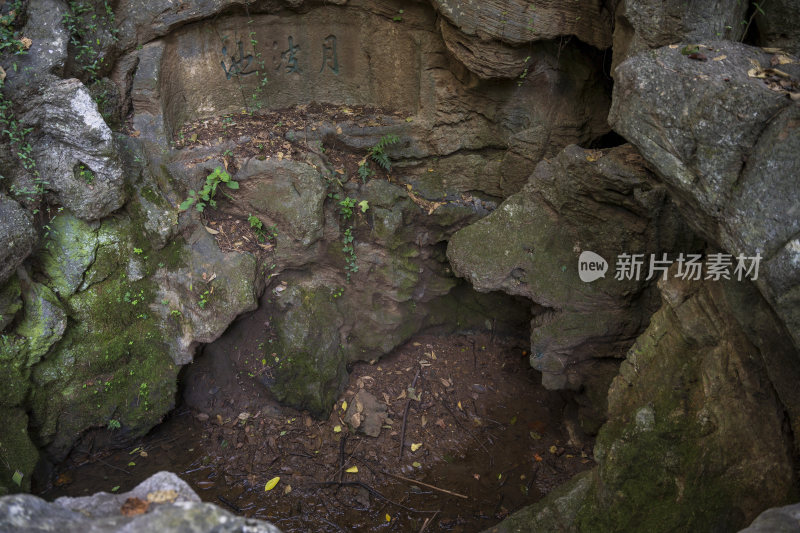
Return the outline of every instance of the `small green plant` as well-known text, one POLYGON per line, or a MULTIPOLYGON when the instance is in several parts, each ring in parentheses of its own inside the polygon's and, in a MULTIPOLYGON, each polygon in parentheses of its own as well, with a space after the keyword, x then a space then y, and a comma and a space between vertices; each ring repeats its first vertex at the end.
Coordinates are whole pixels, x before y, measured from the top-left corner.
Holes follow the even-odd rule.
POLYGON ((210 296, 211 292, 207 290, 202 293, 201 293, 198 301, 198 305, 201 309, 205 309, 206 305, 208 304, 208 300, 210 296))
POLYGON ((524 59, 525 66, 523 71, 519 76, 517 81, 517 85, 520 86, 523 84, 528 74, 528 63, 531 58, 530 54, 529 56, 528 56, 524 59))
POLYGON ((170 315, 173 317, 178 318, 182 316, 181 311, 176 309, 174 309, 170 311, 170 315))
POLYGON ((75 171, 76 177, 77 177, 86 183, 91 185, 95 180, 95 176, 92 170, 84 164, 81 163, 76 166, 75 171))
POLYGON ((248 219, 251 228, 255 234, 258 241, 261 242, 266 242, 269 238, 269 237, 263 227, 262 221, 255 215, 249 214, 248 219))
POLYGON ((70 35, 70 43, 75 51, 75 60, 82 69, 88 74, 89 82, 97 80, 104 65, 105 59, 101 47, 103 31, 107 31, 112 40, 116 42, 119 30, 116 26, 115 16, 109 0, 91 3, 83 0, 69 1, 68 10, 62 19, 70 35))
POLYGON ((205 186, 199 191, 189 190, 189 197, 180 204, 180 210, 184 211, 194 205, 197 211, 202 212, 207 205, 215 209, 217 204, 215 198, 216 193, 219 185, 223 183, 229 188, 233 190, 239 189, 239 183, 232 179, 229 173, 221 167, 218 166, 207 176, 205 186))
POLYGON ((388 146, 399 142, 399 138, 393 134, 386 134, 373 146, 368 150, 367 155, 363 160, 359 162, 358 173, 363 182, 373 175, 374 171, 370 168, 369 163, 370 159, 376 163, 387 172, 391 172, 391 162, 385 151, 388 146))
POLYGON ((133 252, 134 254, 141 255, 143 252, 142 248, 134 247, 133 252))
POLYGON ((116 430, 121 428, 121 424, 118 420, 114 419, 110 419, 108 423, 108 427, 107 425, 108 430, 116 430))
MULTIPOLYGON (((351 222, 349 226, 344 230, 342 240, 343 245, 342 252, 344 252, 346 265, 345 268, 347 281, 349 282, 353 273, 358 272, 357 255, 355 249, 354 225, 351 222)), ((340 200, 340 196, 336 193, 333 193, 328 196, 335 200, 339 200, 338 205, 340 215, 344 221, 349 221, 354 218, 356 205, 360 208, 363 214, 369 209, 368 201, 364 200, 360 202, 353 198, 349 197, 340 200)))

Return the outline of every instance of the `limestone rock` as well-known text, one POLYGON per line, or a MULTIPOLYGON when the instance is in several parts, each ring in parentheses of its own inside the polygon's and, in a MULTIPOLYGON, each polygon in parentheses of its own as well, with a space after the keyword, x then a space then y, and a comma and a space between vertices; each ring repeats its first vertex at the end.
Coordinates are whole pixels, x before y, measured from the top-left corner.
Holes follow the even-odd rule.
POLYGON ((95 260, 95 254, 98 243, 95 230, 87 223, 70 215, 61 215, 54 218, 50 223, 49 235, 45 239, 44 250, 38 255, 38 262, 44 274, 49 280, 48 285, 62 298, 69 298, 84 282, 84 274, 95 260))
POLYGON ((120 494, 98 493, 92 496, 77 498, 61 497, 51 504, 33 495, 6 496, 0 499, 0 531, 13 531, 47 532, 56 530, 71 533, 99 533, 145 531, 158 531, 167 533, 210 532, 231 533, 245 531, 256 533, 281 533, 276 527, 265 521, 239 517, 208 503, 201 503, 199 498, 189 486, 174 474, 167 472, 158 472, 130 491, 120 494), (152 500, 143 514, 125 516, 119 511, 128 498, 136 498, 145 502, 152 500), (165 503, 158 503, 158 496, 167 496, 165 503))
MULTIPOLYGON (((763 80, 747 75, 756 63, 769 67, 771 56, 759 49, 732 42, 710 42, 705 52, 711 57, 725 57, 719 60, 693 61, 680 53, 680 48, 665 47, 630 59, 617 68, 613 107, 608 118, 614 129, 635 145, 664 181, 692 229, 730 254, 762 258, 757 284, 784 321, 798 346, 800 342, 800 271, 797 263, 800 231, 798 174, 800 170, 797 154, 800 149, 800 107, 788 98, 769 89, 763 80)), ((789 75, 800 76, 800 63, 782 65, 789 75)))
POLYGON ((97 107, 86 88, 77 79, 67 79, 54 82, 43 90, 42 94, 26 104, 29 111, 21 118, 21 122, 34 130, 30 135, 37 170, 43 180, 47 182, 46 189, 53 192, 58 203, 71 210, 77 217, 87 220, 102 218, 122 206, 125 200, 123 171, 110 130, 98 112, 97 107))
POLYGON ((710 41, 726 39, 739 42, 744 34, 745 26, 741 22, 746 19, 748 3, 737 0, 695 1, 687 2, 679 0, 618 0, 615 12, 612 71, 627 58, 647 50, 681 42, 706 43, 710 41))
POLYGON ((795 2, 791 0, 775 0, 763 5, 762 9, 756 13, 755 22, 758 29, 759 44, 766 47, 780 48, 791 54, 800 55, 800 10, 795 2))
POLYGON ((796 352, 766 302, 751 283, 731 281, 685 281, 674 278, 675 268, 667 281, 659 282, 663 304, 629 352, 609 392, 609 419, 599 433, 594 451, 598 467, 578 477, 537 504, 519 512, 493 531, 677 531, 734 531, 753 520, 763 510, 790 497, 793 485, 792 438, 787 428, 784 408, 771 384, 765 363, 774 358, 796 358, 796 352), (750 312, 768 317, 781 342, 771 344, 753 333, 750 312))
POLYGON ((502 78, 515 78, 521 75, 526 66, 526 60, 530 55, 527 48, 514 48, 497 41, 484 41, 478 38, 463 33, 443 19, 440 19, 439 25, 442 36, 449 52, 472 72, 478 75, 481 79, 502 78))
POLYGON ((4 330, 6 326, 12 322, 18 311, 22 309, 21 290, 18 277, 13 277, 0 287, 0 333, 4 330))
POLYGON ((15 69, 5 65, 8 76, 4 85, 4 94, 17 102, 22 102, 36 94, 44 87, 61 77, 64 73, 69 38, 69 34, 63 23, 63 18, 68 9, 64 0, 43 0, 28 3, 25 14, 26 24, 20 33, 31 40, 31 45, 25 54, 14 56, 15 69))
POLYGON ((275 372, 275 381, 270 388, 279 400, 298 407, 307 409, 316 416, 326 416, 346 381, 346 361, 340 349, 340 330, 343 320, 337 309, 330 286, 318 285, 311 279, 311 284, 302 282, 288 286, 282 285, 274 288, 281 314, 275 321, 280 359, 275 372))
POLYGON ((368 436, 375 437, 379 437, 382 426, 387 417, 387 406, 370 393, 362 389, 360 389, 348 404, 348 408, 344 416, 344 420, 354 428, 368 436))
POLYGON ((448 244, 448 257, 456 274, 466 277, 478 291, 501 291, 531 299, 535 305, 531 336, 531 364, 543 373, 543 382, 547 387, 579 389, 593 370, 603 365, 595 358, 615 357, 622 353, 644 327, 650 304, 645 273, 637 280, 617 280, 610 274, 590 284, 580 280, 578 258, 583 251, 595 252, 609 261, 613 273, 615 256, 623 251, 630 253, 657 254, 690 246, 692 240, 664 191, 633 148, 628 145, 606 151, 592 151, 570 146, 551 161, 539 164, 522 191, 510 197, 492 214, 455 234, 448 244))
POLYGON ((28 256, 32 252, 38 236, 33 226, 33 217, 15 201, 4 195, 0 194, 0 238, 3 245, 0 254, 0 285, 11 277, 16 269, 28 256))
POLYGON ((308 247, 320 239, 323 233, 323 203, 325 199, 326 189, 322 176, 319 171, 306 164, 293 161, 262 161, 254 158, 249 160, 244 168, 237 175, 237 179, 244 181, 238 194, 244 204, 266 220, 273 220, 286 230, 282 235, 298 242, 301 247, 308 247))
POLYGON ((503 1, 499 0, 492 0, 481 2, 458 0, 432 0, 433 6, 448 20, 468 35, 483 35, 511 44, 520 44, 532 41, 553 39, 562 36, 574 35, 579 39, 597 48, 604 49, 611 45, 611 16, 603 2, 596 0, 581 2, 567 3, 554 0, 537 0, 532 2, 520 0, 503 1))
POLYGON ((739 531, 739 533, 797 533, 800 529, 800 504, 794 504, 781 507, 777 507, 771 508, 763 512, 747 527, 739 531))
MULTIPOLYGON (((0 407, 0 414, 4 423, 0 431, 0 443, 3 459, 0 463, 0 495, 31 490, 31 476, 39 459, 39 453, 28 432, 28 417, 22 408, 14 408, 0 407), (18 481, 15 481, 15 473, 18 481)), ((0 518, 0 531, 3 531, 2 518, 0 518)), ((0 374, 4 378, 8 376, 0 374)))

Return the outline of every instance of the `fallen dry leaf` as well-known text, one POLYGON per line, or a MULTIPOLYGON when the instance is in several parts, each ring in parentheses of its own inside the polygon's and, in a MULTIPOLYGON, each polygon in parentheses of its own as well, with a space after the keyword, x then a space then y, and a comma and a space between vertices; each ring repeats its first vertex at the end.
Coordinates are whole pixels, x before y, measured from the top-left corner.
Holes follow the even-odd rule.
POLYGON ((160 490, 148 493, 147 496, 147 501, 150 503, 171 503, 176 500, 178 495, 177 491, 170 489, 166 490, 160 490))
POLYGON ((135 498, 128 498, 122 506, 120 510, 122 515, 130 517, 138 515, 143 514, 148 510, 149 506, 149 502, 133 497, 135 498))

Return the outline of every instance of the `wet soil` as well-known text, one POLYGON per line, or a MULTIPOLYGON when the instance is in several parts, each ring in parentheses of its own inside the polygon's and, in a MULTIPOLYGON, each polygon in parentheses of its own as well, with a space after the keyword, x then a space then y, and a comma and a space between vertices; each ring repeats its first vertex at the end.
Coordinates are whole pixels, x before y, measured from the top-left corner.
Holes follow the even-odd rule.
MULTIPOLYGON (((149 435, 123 446, 97 449, 85 441, 55 473, 53 485, 41 495, 47 498, 84 495, 104 490, 126 491, 159 470, 171 470, 187 481, 203 500, 219 504, 241 515, 270 520, 286 532, 325 531, 446 531, 475 532, 494 525, 516 509, 534 502, 571 476, 592 466, 591 443, 574 443, 562 421, 564 401, 559 393, 543 390, 538 373, 530 368, 523 339, 495 338, 488 334, 436 336, 422 334, 377 362, 353 364, 347 387, 327 420, 316 420, 303 412, 275 404, 264 385, 269 338, 226 334, 233 344, 217 346, 217 354, 207 353, 196 360, 197 369, 185 375, 187 402, 149 435), (388 416, 378 437, 369 437, 345 423, 343 406, 364 389, 385 405, 388 416), (268 481, 280 477, 275 487, 265 490, 268 481)), ((238 326, 253 332, 246 320, 238 326)))

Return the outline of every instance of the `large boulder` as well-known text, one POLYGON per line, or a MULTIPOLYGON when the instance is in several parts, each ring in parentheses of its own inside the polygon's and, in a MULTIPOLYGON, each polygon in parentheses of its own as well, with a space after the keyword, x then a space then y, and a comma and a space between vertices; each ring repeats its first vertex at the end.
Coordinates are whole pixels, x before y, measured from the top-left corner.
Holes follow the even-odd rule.
POLYGON ((61 531, 71 533, 107 533, 125 531, 156 531, 170 533, 190 531, 200 533, 231 533, 245 531, 256 533, 280 533, 279 529, 268 522, 236 516, 210 503, 202 503, 196 493, 180 478, 169 472, 159 472, 142 482, 130 491, 117 494, 99 492, 90 496, 74 498, 62 497, 50 503, 32 495, 6 496, 0 499, 0 531, 16 531, 39 532, 61 531))
MULTIPOLYGON (((800 172, 800 128, 800 105, 767 83, 762 72, 771 66, 772 56, 759 49, 732 42, 711 42, 701 52, 710 60, 697 62, 682 54, 680 46, 667 47, 631 58, 617 67, 614 100, 609 119, 614 129, 635 145, 665 183, 687 221, 697 233, 732 255, 734 266, 738 256, 761 258, 756 283, 784 321, 796 345, 800 346, 800 268, 798 264, 800 224, 800 188, 797 177, 800 172)), ((800 79, 800 60, 791 59, 779 68, 789 76, 800 79)))
POLYGON ((683 41, 698 43, 724 39, 738 42, 744 35, 746 27, 744 23, 748 8, 748 2, 737 0, 696 1, 688 2, 681 0, 618 0, 615 11, 612 70, 625 59, 644 51, 683 41))
POLYGON ((529 299, 536 305, 531 326, 531 364, 542 373, 542 383, 550 389, 595 389, 599 400, 594 419, 602 419, 605 390, 617 368, 614 359, 623 353, 645 326, 653 304, 646 264, 636 279, 618 279, 610 273, 603 278, 589 283, 581 281, 579 259, 584 252, 593 252, 611 262, 613 271, 616 256, 623 253, 642 253, 645 257, 690 248, 693 240, 666 194, 636 151, 629 145, 605 151, 593 151, 570 145, 554 159, 539 164, 523 190, 509 198, 492 214, 455 234, 448 244, 448 257, 455 273, 469 280, 478 291, 502 291, 529 299))
POLYGON ((57 80, 46 87, 41 94, 24 103, 28 111, 21 118, 21 124, 34 129, 29 135, 29 141, 33 148, 32 155, 36 162, 36 170, 45 190, 53 192, 55 201, 73 212, 77 217, 88 220, 99 219, 118 209, 125 202, 124 179, 122 167, 110 130, 99 113, 96 105, 85 86, 78 79, 57 80))
MULTIPOLYGON (((796 357, 796 352, 766 302, 751 283, 732 281, 686 281, 675 277, 677 270, 673 268, 667 281, 660 281, 663 305, 630 350, 609 392, 609 419, 599 433, 595 448, 597 468, 572 480, 540 502, 513 515, 491 532, 600 531, 734 531, 749 523, 766 508, 791 499, 794 485, 792 436, 787 423, 785 410, 771 383, 765 363, 775 358, 796 357), (759 334, 753 334, 753 317, 761 326, 759 334)), ((786 371, 797 379, 797 371, 788 367, 786 371)))

